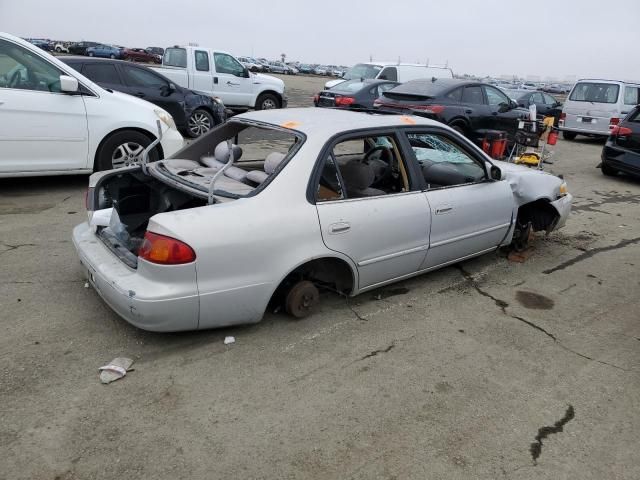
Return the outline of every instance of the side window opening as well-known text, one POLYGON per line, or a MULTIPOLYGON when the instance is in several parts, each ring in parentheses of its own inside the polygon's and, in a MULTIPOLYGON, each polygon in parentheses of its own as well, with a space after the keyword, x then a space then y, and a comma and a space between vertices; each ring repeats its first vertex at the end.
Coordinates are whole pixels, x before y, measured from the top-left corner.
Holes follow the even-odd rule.
POLYGON ((209 60, 208 55, 206 51, 195 51, 195 66, 197 71, 204 71, 208 72, 210 69, 209 64, 209 60))
POLYGON ((387 67, 383 69, 383 70, 378 76, 379 79, 384 80, 397 81, 397 71, 396 67, 387 67))
POLYGON ((479 86, 473 86, 469 87, 465 87, 463 91, 462 100, 463 103, 481 105, 485 103, 484 100, 481 87, 479 86))
POLYGON ((319 201, 325 201, 346 198, 356 198, 375 197, 410 191, 411 187, 405 160, 402 156, 394 135, 375 135, 346 140, 336 144, 325 161, 315 198, 319 201))
POLYGON ((59 77, 64 73, 37 55, 22 47, 7 41, 0 40, 0 88, 8 88, 47 92, 60 92, 60 82, 59 77))
POLYGON ((486 179, 486 173, 483 167, 461 148, 452 141, 442 135, 431 133, 409 133, 407 137, 419 164, 428 189, 433 189, 456 186, 481 182, 486 179))

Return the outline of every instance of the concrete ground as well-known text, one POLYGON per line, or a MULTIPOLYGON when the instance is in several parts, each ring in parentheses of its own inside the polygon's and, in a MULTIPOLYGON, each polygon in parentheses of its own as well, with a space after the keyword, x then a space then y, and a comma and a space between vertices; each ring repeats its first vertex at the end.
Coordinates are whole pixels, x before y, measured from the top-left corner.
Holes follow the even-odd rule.
MULTIPOLYGON (((524 263, 512 263, 500 252, 363 295, 349 301, 326 293, 318 314, 297 323, 282 314, 268 313, 259 325, 180 334, 152 334, 135 329, 116 316, 84 282, 70 239, 72 227, 84 220, 85 177, 0 179, 0 479, 103 479, 122 478, 175 479, 374 479, 640 479, 640 324, 638 315, 640 248, 639 182, 624 177, 607 178, 597 168, 602 143, 586 139, 558 144, 552 172, 563 174, 576 198, 574 212, 564 230, 536 240, 533 252, 524 263), (135 370, 111 385, 100 384, 97 368, 117 356, 131 356, 135 370), (236 336, 236 344, 222 345, 226 335, 236 336)), ((286 77, 293 105, 307 104, 323 80, 286 77)))

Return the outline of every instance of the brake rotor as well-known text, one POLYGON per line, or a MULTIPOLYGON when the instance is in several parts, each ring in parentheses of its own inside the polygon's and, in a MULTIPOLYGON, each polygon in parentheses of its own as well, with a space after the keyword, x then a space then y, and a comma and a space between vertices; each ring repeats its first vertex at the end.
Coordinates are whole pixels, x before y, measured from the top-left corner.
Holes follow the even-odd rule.
POLYGON ((307 316, 312 312, 319 302, 319 292, 315 285, 310 281, 305 280, 297 283, 290 289, 286 297, 285 304, 285 308, 287 312, 294 317, 299 319, 307 316))

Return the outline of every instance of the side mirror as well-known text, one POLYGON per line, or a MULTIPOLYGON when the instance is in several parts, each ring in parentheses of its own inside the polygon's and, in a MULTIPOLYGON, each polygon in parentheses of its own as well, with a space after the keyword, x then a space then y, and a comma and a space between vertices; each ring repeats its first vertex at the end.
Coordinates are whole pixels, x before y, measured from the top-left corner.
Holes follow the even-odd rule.
POLYGON ((77 79, 73 77, 66 75, 60 75, 59 79, 60 81, 60 86, 61 92, 73 94, 78 92, 79 88, 79 83, 77 79))
POLYGON ((499 167, 495 166, 496 165, 491 165, 490 170, 490 178, 495 181, 498 181, 502 179, 502 173, 499 167))
POLYGON ((173 92, 177 90, 176 85, 172 83, 169 83, 168 88, 169 92, 173 92))
POLYGON ((249 68, 244 67, 243 73, 243 77, 246 78, 250 78, 250 73, 248 69, 249 68))
POLYGON ((510 99, 509 105, 510 109, 513 109, 518 108, 518 104, 515 101, 511 100, 510 99))
POLYGON ((504 113, 512 109, 511 102, 509 103, 501 103, 499 106, 499 110, 498 108, 499 113, 504 113))

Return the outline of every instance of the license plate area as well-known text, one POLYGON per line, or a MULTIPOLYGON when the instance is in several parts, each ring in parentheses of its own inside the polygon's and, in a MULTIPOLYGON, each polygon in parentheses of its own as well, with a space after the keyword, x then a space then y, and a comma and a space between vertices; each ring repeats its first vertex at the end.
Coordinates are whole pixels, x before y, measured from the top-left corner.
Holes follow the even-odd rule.
POLYGON ((596 119, 591 117, 578 117, 577 120, 582 123, 589 123, 594 124, 596 123, 596 119))

